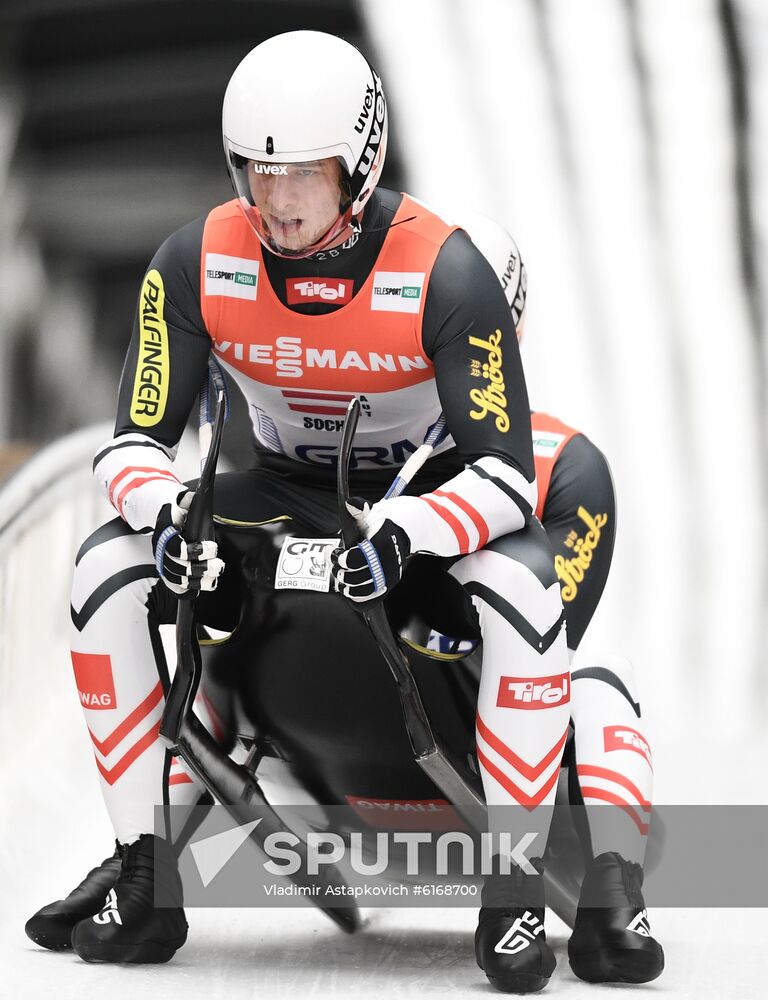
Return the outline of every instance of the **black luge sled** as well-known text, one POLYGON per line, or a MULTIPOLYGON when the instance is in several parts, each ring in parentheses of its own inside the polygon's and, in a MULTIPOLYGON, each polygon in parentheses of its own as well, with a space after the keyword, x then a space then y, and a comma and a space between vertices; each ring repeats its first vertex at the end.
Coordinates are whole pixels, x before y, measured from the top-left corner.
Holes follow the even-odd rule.
MULTIPOLYGON (((386 601, 359 611, 337 593, 274 588, 278 559, 285 536, 311 536, 293 521, 260 525, 216 523, 219 551, 230 573, 238 573, 239 618, 230 624, 228 640, 199 647, 192 601, 179 602, 177 629, 178 662, 160 732, 239 825, 263 817, 250 836, 260 846, 271 831, 289 826, 291 807, 283 807, 273 789, 300 787, 307 797, 334 809, 308 814, 295 806, 296 827, 334 829, 344 836, 355 830, 367 830, 364 811, 383 804, 425 803, 444 819, 446 808, 455 810, 455 829, 468 828, 476 834, 485 828, 485 806, 475 753, 475 716, 479 675, 472 654, 436 653, 426 648, 430 627, 458 639, 479 639, 470 629, 458 637, 451 628, 456 585, 432 558, 417 556, 410 560, 402 581, 386 601), (235 763, 195 716, 192 704, 203 674, 207 691, 224 688, 234 702, 232 738, 251 750, 246 765, 235 763), (269 802, 256 768, 270 787, 269 802)), ((547 903, 568 925, 573 925, 584 866, 581 844, 568 810, 556 810, 544 860, 547 903)), ((213 478, 221 435, 221 416, 218 412, 209 456, 189 515, 187 534, 192 540, 211 536, 213 478)), ((347 932, 358 927, 358 910, 339 892, 343 906, 319 905, 324 886, 346 886, 341 870, 325 865, 323 876, 293 875, 297 885, 322 887, 309 897, 347 932)), ((347 510, 347 467, 358 406, 351 403, 341 444, 338 475, 340 515, 345 545, 357 542, 357 524, 347 510)), ((387 879, 409 881, 403 858, 391 855, 387 879)), ((557 804, 567 805, 567 750, 558 786, 557 804)), ((441 877, 423 870, 419 878, 441 877)), ((199 622, 221 629, 221 622, 199 622)), ((463 877, 452 872, 452 883, 463 877)))

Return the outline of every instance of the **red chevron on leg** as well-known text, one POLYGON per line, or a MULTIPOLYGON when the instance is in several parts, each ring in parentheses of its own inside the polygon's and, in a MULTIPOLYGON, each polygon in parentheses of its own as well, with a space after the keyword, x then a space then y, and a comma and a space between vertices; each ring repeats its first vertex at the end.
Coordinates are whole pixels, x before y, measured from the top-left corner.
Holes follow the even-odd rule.
POLYGON ((478 713, 476 721, 478 741, 477 750, 478 760, 485 771, 517 802, 530 811, 534 809, 545 800, 557 782, 559 774, 559 763, 567 736, 567 727, 562 735, 544 756, 536 764, 530 764, 517 754, 498 737, 483 721, 478 713), (524 779, 532 783, 541 778, 547 770, 554 765, 552 772, 540 788, 532 794, 527 793, 507 774, 484 753, 480 746, 480 739, 508 763, 524 779))

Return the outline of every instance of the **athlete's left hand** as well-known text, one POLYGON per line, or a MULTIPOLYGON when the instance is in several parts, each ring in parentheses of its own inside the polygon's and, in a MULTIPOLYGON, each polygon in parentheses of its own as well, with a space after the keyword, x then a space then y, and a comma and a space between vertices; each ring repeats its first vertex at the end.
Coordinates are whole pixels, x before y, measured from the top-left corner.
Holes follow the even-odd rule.
POLYGON ((331 573, 335 590, 353 602, 360 603, 382 598, 391 591, 401 579, 407 558, 410 553, 410 540, 404 529, 387 518, 362 542, 345 550, 340 548, 331 554, 331 573))

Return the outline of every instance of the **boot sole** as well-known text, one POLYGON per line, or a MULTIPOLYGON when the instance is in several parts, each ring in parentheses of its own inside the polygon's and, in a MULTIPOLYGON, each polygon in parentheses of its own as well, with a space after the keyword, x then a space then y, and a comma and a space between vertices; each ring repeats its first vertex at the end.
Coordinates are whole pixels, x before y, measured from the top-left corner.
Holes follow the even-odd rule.
POLYGON ((579 979, 591 983, 626 983, 637 984, 651 982, 660 976, 664 968, 663 959, 660 965, 658 956, 650 952, 634 950, 608 952, 598 951, 573 956, 569 952, 569 962, 572 970, 579 979))
POLYGON ((116 944, 84 943, 73 947, 76 953, 83 961, 92 964, 157 964, 169 962, 176 952, 186 942, 186 935, 167 942, 146 941, 141 943, 120 945, 116 944))
POLYGON ((52 921, 46 925, 37 922, 33 916, 26 924, 24 929, 28 938, 37 945, 51 951, 57 951, 72 950, 71 937, 73 928, 77 921, 64 923, 52 921))
POLYGON ((541 990, 548 984, 550 977, 541 976, 530 973, 520 973, 507 977, 488 977, 489 982, 500 992, 522 994, 534 993, 541 990))

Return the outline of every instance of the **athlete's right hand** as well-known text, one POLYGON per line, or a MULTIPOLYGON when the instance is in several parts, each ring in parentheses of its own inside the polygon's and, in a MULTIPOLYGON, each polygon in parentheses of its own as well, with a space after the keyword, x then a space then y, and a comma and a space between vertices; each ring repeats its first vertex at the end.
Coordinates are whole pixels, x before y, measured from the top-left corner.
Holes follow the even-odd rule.
POLYGON ((168 588, 180 599, 192 599, 202 591, 214 591, 225 565, 217 556, 217 543, 212 540, 197 542, 187 542, 183 536, 183 527, 194 494, 188 490, 177 503, 164 505, 160 510, 152 538, 152 546, 159 575, 168 588))

